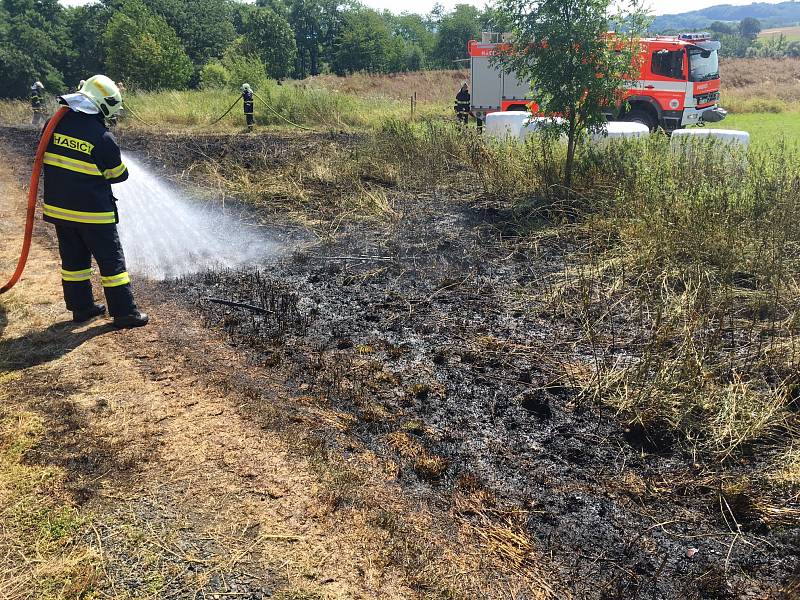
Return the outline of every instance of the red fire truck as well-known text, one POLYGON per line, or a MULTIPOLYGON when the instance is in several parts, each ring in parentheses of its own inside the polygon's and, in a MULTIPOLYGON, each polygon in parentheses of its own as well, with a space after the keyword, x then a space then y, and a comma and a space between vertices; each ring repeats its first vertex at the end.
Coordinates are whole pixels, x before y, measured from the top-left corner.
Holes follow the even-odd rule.
MULTIPOLYGON (((719 57, 720 42, 712 40, 710 34, 683 34, 675 37, 660 36, 641 40, 642 55, 639 78, 625 85, 625 101, 619 109, 608 114, 609 120, 622 120, 642 123, 654 131, 658 127, 671 131, 690 125, 699 125, 721 121, 728 114, 717 105, 720 96, 719 57)), ((484 34, 481 42, 470 41, 468 45, 471 69, 471 112, 480 125, 487 114, 498 111, 525 110, 534 102, 533 109, 535 113, 535 91, 529 83, 521 80, 515 73, 505 73, 491 58, 508 45, 499 34, 484 34)))

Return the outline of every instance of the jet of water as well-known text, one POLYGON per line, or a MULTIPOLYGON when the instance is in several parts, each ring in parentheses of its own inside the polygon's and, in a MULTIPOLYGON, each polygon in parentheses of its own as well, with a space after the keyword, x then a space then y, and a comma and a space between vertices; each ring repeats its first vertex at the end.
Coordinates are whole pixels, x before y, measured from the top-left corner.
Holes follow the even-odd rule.
POLYGON ((167 279, 198 272, 209 268, 234 267, 263 262, 277 255, 279 245, 268 239, 254 227, 239 222, 223 214, 221 209, 202 206, 188 200, 162 181, 137 160, 127 154, 122 157, 131 175, 126 182, 113 186, 120 217, 119 230, 129 271, 155 279, 167 279))

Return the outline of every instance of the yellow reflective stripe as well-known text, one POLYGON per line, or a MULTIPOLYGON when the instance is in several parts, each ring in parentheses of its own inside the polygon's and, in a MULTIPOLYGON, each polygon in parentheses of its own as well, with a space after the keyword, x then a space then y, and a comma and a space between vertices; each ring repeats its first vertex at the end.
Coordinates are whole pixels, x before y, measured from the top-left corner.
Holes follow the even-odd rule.
POLYGON ((67 281, 71 281, 76 282, 81 281, 85 281, 90 279, 92 274, 92 269, 90 268, 82 270, 74 271, 70 271, 63 269, 61 269, 62 280, 67 281))
POLYGON ((127 271, 116 275, 104 277, 101 277, 101 282, 103 287, 114 287, 124 285, 130 283, 130 278, 127 271))
POLYGON ((95 164, 82 161, 53 153, 47 152, 44 155, 44 164, 59 167, 68 170, 88 175, 101 176, 102 174, 95 164))
POLYGON ((120 165, 112 169, 104 170, 103 174, 106 179, 116 178, 122 175, 127 169, 124 163, 121 163, 120 165))
POLYGON ((68 221, 91 224, 114 224, 116 220, 115 212, 86 212, 76 211, 54 206, 47 204, 43 204, 43 214, 50 217, 68 221))

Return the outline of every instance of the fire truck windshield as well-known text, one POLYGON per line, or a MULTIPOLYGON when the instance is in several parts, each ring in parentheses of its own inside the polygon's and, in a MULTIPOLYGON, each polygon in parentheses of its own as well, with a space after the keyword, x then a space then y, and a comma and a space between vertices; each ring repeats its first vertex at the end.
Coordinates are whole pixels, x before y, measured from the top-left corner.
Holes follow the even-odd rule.
POLYGON ((707 50, 700 48, 690 48, 689 53, 690 81, 698 82, 719 78, 719 59, 717 50, 707 50))

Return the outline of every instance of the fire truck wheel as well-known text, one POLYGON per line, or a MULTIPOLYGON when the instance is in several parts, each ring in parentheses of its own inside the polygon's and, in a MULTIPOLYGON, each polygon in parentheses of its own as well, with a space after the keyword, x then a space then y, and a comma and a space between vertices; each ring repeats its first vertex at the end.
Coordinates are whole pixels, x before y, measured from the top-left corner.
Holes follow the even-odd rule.
POLYGON ((644 110, 640 109, 633 109, 623 117, 622 121, 640 123, 648 127, 652 133, 657 127, 657 122, 651 114, 644 110))

